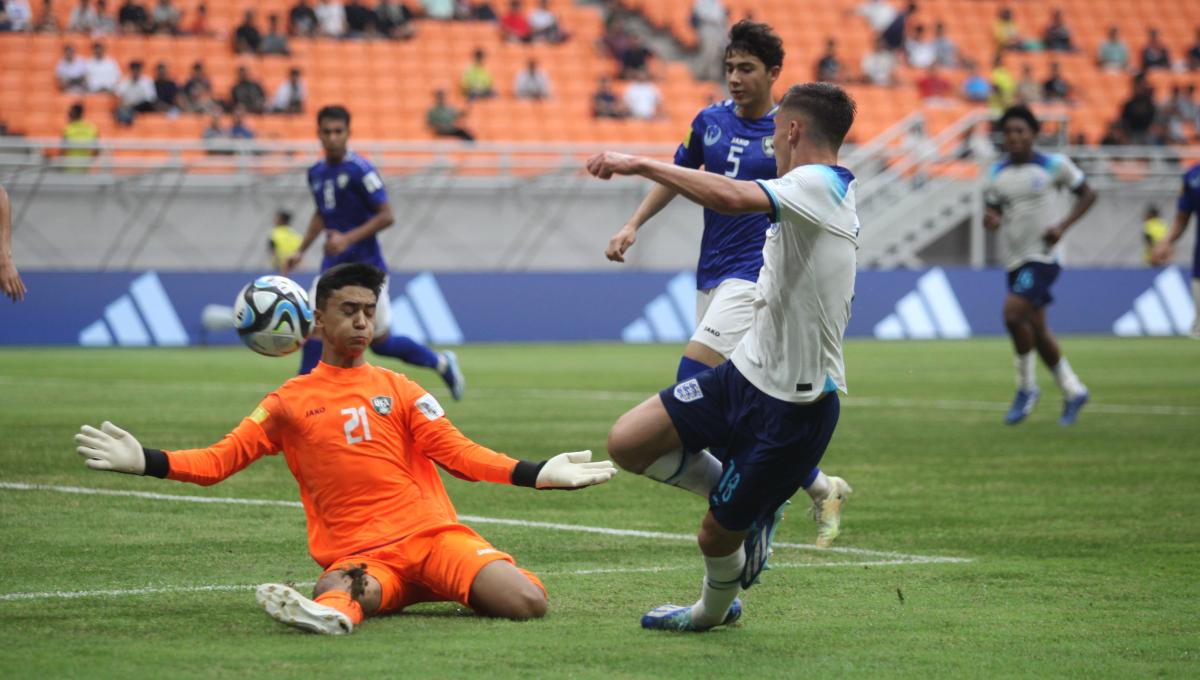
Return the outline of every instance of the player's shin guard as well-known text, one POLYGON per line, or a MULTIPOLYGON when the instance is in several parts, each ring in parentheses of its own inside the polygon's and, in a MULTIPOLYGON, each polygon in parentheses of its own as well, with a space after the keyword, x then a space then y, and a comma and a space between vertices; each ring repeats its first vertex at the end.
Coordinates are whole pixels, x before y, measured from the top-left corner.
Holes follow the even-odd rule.
POLYGON ((311 372, 318 364, 322 355, 323 345, 320 340, 310 338, 303 345, 301 349, 301 363, 298 375, 305 375, 311 372))
POLYGON ((719 481, 722 474, 722 464, 706 450, 692 453, 677 449, 665 454, 649 465, 642 474, 647 477, 691 492, 706 498, 719 481))
POLYGON ((379 354, 399 359, 407 363, 428 368, 438 368, 439 360, 437 353, 425 346, 406 336, 387 336, 372 345, 372 349, 379 354))
POLYGON ((739 581, 746 559, 744 548, 740 545, 735 552, 729 555, 717 557, 705 557, 706 574, 703 582, 700 600, 692 606, 691 618, 693 625, 699 628, 707 628, 723 623, 727 613, 740 591, 739 581))

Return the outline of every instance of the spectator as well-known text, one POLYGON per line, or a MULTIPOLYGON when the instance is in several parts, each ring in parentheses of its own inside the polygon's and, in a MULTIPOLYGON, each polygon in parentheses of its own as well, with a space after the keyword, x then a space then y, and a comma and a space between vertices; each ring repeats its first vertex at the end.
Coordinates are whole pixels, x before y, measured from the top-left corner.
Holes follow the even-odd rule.
MULTIPOLYGON (((490 3, 485 0, 481 0, 470 4, 468 15, 470 20, 477 21, 482 21, 495 22, 499 20, 498 15, 492 7, 490 3)), ((567 34, 563 34, 564 40, 567 34)))
POLYGON ((511 0, 508 12, 500 20, 500 29, 502 37, 508 42, 530 42, 532 35, 532 29, 527 19, 521 9, 521 0, 511 0))
POLYGON ((250 77, 248 70, 245 66, 239 66, 237 81, 232 87, 230 98, 230 110, 240 110, 253 114, 262 114, 265 109, 265 92, 260 83, 250 77))
POLYGON ((600 118, 622 119, 628 117, 629 113, 612 89, 609 77, 601 77, 597 90, 593 96, 593 117, 600 118))
POLYGON ((728 16, 722 0, 694 0, 691 18, 698 35, 697 78, 710 81, 723 82, 725 70, 724 66, 725 48, 727 42, 728 16))
POLYGON ((904 10, 898 13, 891 23, 884 31, 882 35, 889 48, 895 50, 900 50, 904 48, 907 37, 907 23, 912 16, 917 10, 917 4, 911 1, 904 10))
POLYGON ((1045 30, 1043 37, 1043 46, 1047 51, 1070 52, 1075 51, 1071 38, 1070 31, 1065 24, 1061 9, 1055 9, 1052 13, 1051 21, 1045 30))
POLYGON ((276 12, 268 15, 268 30, 267 34, 263 36, 259 48, 259 53, 264 54, 288 56, 289 52, 287 36, 280 30, 279 23, 279 16, 276 12))
POLYGON ((877 37, 881 37, 896 19, 898 14, 897 10, 884 0, 869 0, 855 7, 854 13, 864 17, 874 31, 877 37))
POLYGON ((149 17, 145 7, 134 0, 125 0, 118 10, 117 19, 121 32, 127 34, 148 32, 150 26, 149 17))
POLYGON ((937 55, 936 46, 933 40, 926 38, 924 25, 916 24, 913 30, 913 34, 906 42, 905 49, 908 62, 913 68, 926 69, 937 62, 937 55))
POLYGON ((935 54, 935 63, 941 67, 950 68, 954 68, 958 66, 958 49, 955 43, 946 35, 945 26, 940 20, 935 25, 935 32, 933 42, 935 54))
POLYGON ((42 33, 58 34, 61 30, 60 24, 55 14, 53 6, 53 0, 42 0, 42 9, 40 17, 33 30, 42 33))
POLYGON ((1042 90, 1042 96, 1045 101, 1050 102, 1071 102, 1072 98, 1072 89, 1070 85, 1062 76, 1060 65, 1057 61, 1051 63, 1050 68, 1051 68, 1050 77, 1043 83, 1042 90))
POLYGON ((106 55, 103 43, 97 42, 93 46, 93 58, 87 62, 86 86, 89 93, 112 92, 121 78, 121 74, 119 66, 115 60, 106 55))
POLYGON ((628 84, 623 95, 623 101, 633 118, 648 120, 658 117, 662 98, 659 88, 652 82, 648 72, 644 69, 635 73, 633 82, 628 84))
POLYGON ((957 155, 959 159, 966 160, 971 159, 981 162, 986 162, 995 157, 996 153, 995 145, 988 130, 989 126, 985 123, 975 123, 963 138, 957 155))
POLYGON ((606 29, 600 40, 600 47, 619 64, 623 62, 624 53, 629 48, 631 40, 631 36, 619 22, 606 29))
POLYGON ((1157 142, 1152 133, 1152 127, 1157 117, 1158 112, 1153 95, 1153 89, 1143 76, 1139 75, 1134 78, 1134 93, 1122 106, 1120 117, 1120 123, 1131 144, 1140 145, 1149 145, 1157 142))
MULTIPOLYGON (((208 142, 216 142, 227 138, 226 132, 221 126, 221 119, 219 115, 213 114, 210 119, 209 125, 202 132, 202 139, 208 142)), ((210 148, 208 154, 219 153, 219 152, 211 148, 214 144, 209 144, 210 148)))
POLYGON ((254 54, 258 52, 262 41, 261 35, 255 24, 255 13, 253 9, 245 9, 243 21, 236 29, 234 35, 234 54, 254 54))
POLYGON ((525 70, 520 71, 515 78, 514 89, 515 96, 519 99, 531 99, 535 100, 548 99, 550 95, 550 84, 549 79, 545 72, 540 70, 536 60, 530 59, 525 70))
POLYGON ((1200 133, 1200 105, 1195 98, 1196 84, 1190 84, 1185 87, 1176 104, 1180 115, 1184 120, 1191 123, 1198 133, 1200 133))
POLYGON ((1039 101, 1041 96, 1041 84, 1035 79, 1032 68, 1029 64, 1025 64, 1022 68, 1022 74, 1020 80, 1017 82, 1015 94, 1017 104, 1031 105, 1039 101))
POLYGON ((470 100, 490 98, 495 95, 492 76, 485 64, 485 52, 481 49, 476 49, 473 54, 473 61, 464 72, 461 81, 462 93, 470 100))
POLYGON ((917 82, 918 93, 925 103, 937 103, 944 102, 952 97, 953 85, 941 74, 937 64, 930 64, 925 73, 917 82))
POLYGON ((875 85, 889 87, 895 84, 895 71, 897 64, 895 53, 889 49, 882 37, 877 37, 874 50, 863 57, 861 66, 866 82, 875 85))
POLYGON ((71 31, 89 33, 94 30, 97 24, 97 13, 96 9, 90 6, 90 0, 79 0, 79 4, 72 9, 68 19, 67 30, 71 31))
POLYGON ((202 2, 197 5, 196 12, 187 29, 188 34, 196 36, 208 36, 213 33, 209 24, 207 3, 202 2))
POLYGON ((1150 28, 1148 32, 1148 41, 1141 51, 1142 71, 1154 68, 1170 68, 1170 63, 1169 53, 1166 48, 1160 41, 1158 30, 1155 28, 1150 28))
POLYGON ((359 0, 349 0, 344 9, 348 37, 357 38, 373 36, 378 34, 378 18, 375 11, 365 5, 359 0))
POLYGON ((0 5, 0 12, 6 15, 10 31, 19 32, 31 31, 33 27, 33 15, 28 0, 4 0, 0 5))
POLYGON ((154 81, 144 73, 144 66, 142 61, 134 60, 130 62, 128 75, 119 82, 115 89, 118 105, 115 111, 115 115, 118 122, 124 125, 131 125, 137 113, 146 113, 155 111, 156 91, 154 81))
POLYGON ((198 112, 203 110, 193 107, 193 103, 202 98, 205 93, 211 94, 212 87, 211 82, 204 70, 203 63, 198 61, 193 64, 191 75, 184 83, 182 93, 184 100, 184 108, 193 112, 198 112))
POLYGON ((288 78, 278 87, 273 95, 270 108, 272 112, 295 114, 303 113, 305 102, 307 98, 306 89, 301 79, 300 69, 294 67, 290 69, 288 78))
POLYGON ((464 116, 463 112, 451 106, 447 103, 444 90, 435 90, 435 102, 426 115, 426 122, 431 131, 437 136, 454 137, 470 142, 474 140, 474 136, 458 124, 464 116))
POLYGON ((425 16, 432 19, 445 20, 451 20, 455 18, 455 2, 452 0, 422 0, 422 4, 425 16))
POLYGON ((99 150, 94 147, 99 135, 95 125, 84 119, 84 105, 80 102, 76 102, 70 106, 68 113, 68 121, 63 131, 63 139, 65 148, 63 155, 69 167, 74 167, 78 170, 90 163, 90 159, 99 154, 99 150))
POLYGON ((633 78, 643 71, 648 71, 648 60, 654 53, 646 46, 637 34, 629 34, 627 44, 621 55, 621 64, 620 77, 624 79, 633 78))
POLYGON ((825 51, 818 61, 816 67, 815 80, 822 82, 826 82, 837 83, 841 78, 841 64, 836 54, 836 44, 833 38, 827 38, 825 46, 825 51))
POLYGON ((172 115, 177 114, 181 107, 180 86, 170 77, 166 63, 160 61, 156 65, 154 85, 156 97, 156 110, 172 115))
POLYGON ((1122 146, 1130 144, 1129 138, 1119 120, 1114 120, 1109 125, 1100 141, 1101 146, 1122 146))
POLYGON ((1184 90, 1180 85, 1174 85, 1171 89, 1171 95, 1165 103, 1159 110, 1159 124, 1165 133, 1166 141, 1172 144, 1184 144, 1188 141, 1184 122, 1189 122, 1193 119, 1184 113, 1188 104, 1185 100, 1184 90))
POLYGON ((1024 40, 1012 16, 1011 10, 1005 7, 998 10, 998 17, 993 26, 993 37, 997 50, 1007 50, 1020 51, 1024 49, 1024 40))
POLYGON ((539 40, 551 43, 561 43, 568 37, 562 30, 556 16, 549 8, 549 0, 540 0, 538 8, 530 12, 528 19, 532 40, 539 40))
POLYGON ((232 115, 232 120, 228 135, 232 139, 254 139, 256 135, 246 124, 244 121, 242 112, 239 110, 235 110, 232 115))
POLYGON ((113 16, 110 15, 107 10, 107 0, 96 0, 96 14, 95 23, 90 34, 94 37, 110 35, 117 33, 117 24, 113 16))
POLYGON ((1189 70, 1200 70, 1200 26, 1196 30, 1196 41, 1186 54, 1186 65, 1189 70))
POLYGON ((1148 205, 1144 214, 1144 221, 1142 227, 1142 239, 1144 247, 1143 256, 1143 261, 1146 266, 1152 266, 1154 262, 1153 254, 1156 246, 1168 235, 1169 228, 1166 222, 1162 219, 1159 209, 1153 205, 1148 205))
POLYGON ((1003 54, 998 51, 994 58, 990 79, 991 83, 991 96, 989 100, 989 107, 994 113, 998 114, 1016 103, 1016 92, 1017 86, 1016 81, 1003 63, 1003 54))
POLYGON ((967 61, 965 65, 967 70, 967 74, 962 87, 962 96, 968 101, 974 103, 983 103, 987 102, 991 94, 991 85, 988 80, 979 73, 977 66, 974 61, 967 61))
POLYGON ((346 17, 344 7, 339 0, 323 0, 317 6, 315 10, 319 31, 321 35, 338 38, 343 37, 346 32, 346 17))
POLYGON ((1119 29, 1115 26, 1110 26, 1106 39, 1100 46, 1098 50, 1097 62, 1100 67, 1109 70, 1125 71, 1129 65, 1128 48, 1119 36, 1119 29))
POLYGON ((83 93, 87 91, 87 63, 76 54, 74 46, 66 43, 63 50, 63 56, 56 66, 55 73, 58 86, 61 91, 75 93, 83 93))
POLYGON ((387 0, 380 0, 375 11, 378 21, 380 34, 390 39, 407 40, 415 36, 416 30, 413 14, 404 4, 387 0))
POLYGON ((180 24, 182 20, 182 13, 173 5, 171 0, 158 0, 158 3, 154 10, 152 18, 155 32, 176 35, 180 34, 180 24))
POLYGON ((297 4, 292 7, 288 14, 289 31, 292 36, 303 37, 311 37, 315 34, 318 23, 316 13, 306 0, 298 0, 297 4))

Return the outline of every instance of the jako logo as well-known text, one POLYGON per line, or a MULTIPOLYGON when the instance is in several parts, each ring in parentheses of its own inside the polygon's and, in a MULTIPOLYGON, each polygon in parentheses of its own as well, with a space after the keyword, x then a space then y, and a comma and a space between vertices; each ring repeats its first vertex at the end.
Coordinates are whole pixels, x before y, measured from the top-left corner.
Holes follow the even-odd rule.
POLYGON ((1134 336, 1149 335, 1154 336, 1183 335, 1189 333, 1195 318, 1195 310, 1184 277, 1178 268, 1170 267, 1155 277, 1153 286, 1134 299, 1133 309, 1125 313, 1113 323, 1113 333, 1119 336, 1134 336))
POLYGON ((910 292, 898 301, 894 312, 875 325, 874 334, 876 338, 887 339, 968 338, 971 334, 971 328, 942 268, 934 268, 919 278, 915 290, 910 292))
POLYGON ((123 295, 105 307, 102 318, 85 327, 79 334, 79 344, 85 346, 147 346, 151 345, 168 346, 185 346, 189 344, 188 336, 156 273, 152 271, 137 277, 130 286, 129 294, 123 295))
POLYGON ((643 316, 628 324, 622 331, 622 341, 629 343, 672 342, 683 342, 691 337, 696 324, 695 314, 696 278, 692 272, 683 272, 672 278, 668 283, 666 292, 658 296, 645 306, 643 316))
POLYGON ((392 334, 408 336, 419 342, 452 345, 461 344, 464 340, 463 334, 433 274, 425 271, 409 281, 405 288, 405 295, 392 299, 390 329, 392 334))

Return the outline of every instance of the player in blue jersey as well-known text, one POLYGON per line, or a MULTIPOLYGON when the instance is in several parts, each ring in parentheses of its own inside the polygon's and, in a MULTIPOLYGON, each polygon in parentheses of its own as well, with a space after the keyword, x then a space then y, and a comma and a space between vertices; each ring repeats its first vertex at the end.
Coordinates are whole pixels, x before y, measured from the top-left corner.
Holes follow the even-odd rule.
MULTIPOLYGON (((744 20, 732 26, 725 54, 725 75, 731 99, 700 110, 675 155, 674 164, 739 180, 769 180, 777 177, 774 143, 776 104, 771 90, 782 69, 784 54, 781 40, 767 24, 744 20)), ((725 215, 706 207, 700 254, 697 267, 697 325, 678 366, 676 379, 680 383, 726 361, 752 324, 758 274, 763 265, 763 247, 770 220, 765 213, 725 215)), ((841 504, 852 490, 842 478, 826 476, 819 468, 814 468, 803 486, 811 497, 818 530, 816 545, 827 548, 840 531, 841 504)), ((704 451, 693 454, 695 460, 661 460, 644 472, 647 476, 706 496, 721 475, 720 450, 715 457, 704 451)), ((611 261, 624 262, 624 254, 635 243, 637 231, 679 194, 664 184, 655 184, 626 224, 611 238, 605 254, 611 261)))
MULTIPOLYGON (((1156 247, 1154 258, 1155 264, 1164 265, 1170 262, 1174 253, 1173 245, 1184 233, 1193 215, 1200 211, 1200 162, 1190 168, 1183 176, 1183 187, 1177 203, 1177 210, 1173 226, 1169 236, 1156 247)), ((1195 315, 1191 334, 1193 338, 1200 339, 1200 231, 1195 239, 1191 287, 1195 310, 1195 315)))
MULTIPOLYGON (((338 264, 354 262, 370 264, 387 271, 377 234, 395 221, 383 182, 378 172, 369 161, 348 149, 350 130, 350 113, 342 106, 326 106, 317 113, 318 136, 326 157, 308 169, 307 179, 316 207, 299 249, 286 260, 283 271, 285 275, 300 263, 306 250, 323 232, 325 236, 322 272, 338 264)), ((389 335, 390 299, 386 280, 379 296, 372 349, 379 354, 397 358, 408 363, 437 370, 456 401, 462 398, 465 382, 453 352, 436 352, 409 337, 389 335)), ((300 374, 307 374, 318 364, 323 344, 314 336, 303 345, 300 374)), ((312 286, 314 292, 318 283, 315 279, 312 286)))

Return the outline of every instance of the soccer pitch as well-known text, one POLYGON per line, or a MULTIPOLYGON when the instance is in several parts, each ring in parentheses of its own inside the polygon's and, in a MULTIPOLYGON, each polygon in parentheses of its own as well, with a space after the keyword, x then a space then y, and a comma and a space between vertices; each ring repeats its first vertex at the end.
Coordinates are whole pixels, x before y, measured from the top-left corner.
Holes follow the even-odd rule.
MULTIPOLYGON (((1043 400, 1032 417, 1017 428, 1001 424, 1014 384, 1007 341, 846 343, 849 395, 823 468, 855 486, 834 551, 815 551, 806 500, 798 497, 778 533, 772 571, 743 597, 747 611, 739 625, 697 635, 642 631, 637 619, 657 604, 694 602, 703 569, 691 535, 705 509, 701 499, 623 472, 605 486, 567 494, 444 479, 463 520, 542 577, 550 593, 550 615, 522 623, 480 619, 452 604, 423 604, 396 616, 370 620, 347 639, 304 634, 271 621, 254 603, 252 586, 270 581, 310 585, 320 570, 308 557, 297 492, 282 457, 270 457, 212 488, 88 471, 72 448, 77 426, 110 418, 151 447, 205 446, 222 436, 295 369, 296 359, 268 360, 240 348, 203 350, 0 350, 0 675, 7 677, 315 677, 319 676, 652 678, 849 676, 854 677, 1197 677, 1200 664, 1200 341, 1066 337, 1062 346, 1094 397, 1075 428, 1058 427, 1059 396, 1050 375, 1039 366, 1043 400)), ((453 404, 433 373, 418 369, 407 374, 433 389, 458 427, 480 443, 521 458, 542 459, 561 451, 591 448, 603 457, 607 429, 621 412, 672 381, 680 347, 609 345, 466 346, 458 351, 468 378, 467 399, 453 404)))

